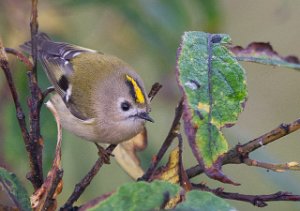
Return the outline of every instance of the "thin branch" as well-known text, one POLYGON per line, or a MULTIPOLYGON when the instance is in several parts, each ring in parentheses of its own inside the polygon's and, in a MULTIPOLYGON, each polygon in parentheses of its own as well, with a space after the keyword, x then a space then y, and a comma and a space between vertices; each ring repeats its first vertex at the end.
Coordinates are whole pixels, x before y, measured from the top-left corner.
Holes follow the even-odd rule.
POLYGON ((151 89, 148 95, 149 100, 152 101, 153 99, 162 87, 162 85, 156 82, 157 83, 153 84, 151 89))
MULTIPOLYGON (((87 174, 80 182, 75 185, 75 188, 73 192, 64 205, 59 209, 62 210, 69 210, 72 206, 75 201, 77 201, 86 188, 90 183, 94 177, 98 172, 104 163, 104 161, 100 156, 97 161, 95 163, 92 168, 87 174)), ((107 154, 111 155, 113 151, 117 145, 110 144, 106 149, 107 154)))
POLYGON ((273 201, 300 201, 300 195, 296 195, 286 192, 277 192, 273 194, 263 195, 250 195, 235 193, 225 192, 224 193, 223 188, 211 189, 207 186, 203 184, 193 184, 193 188, 196 189, 201 189, 199 190, 210 192, 221 198, 240 201, 248 202, 255 206, 259 207, 263 207, 268 206, 266 202, 273 201))
POLYGON ((243 160, 243 163, 249 166, 251 166, 263 168, 269 170, 271 170, 275 172, 283 172, 287 170, 298 170, 298 171, 300 170, 299 166, 300 167, 298 162, 290 162, 282 164, 274 164, 270 163, 262 162, 248 158, 247 158, 243 160))
POLYGON ((13 99, 15 105, 18 122, 21 129, 23 138, 27 150, 28 152, 29 146, 29 133, 28 133, 25 119, 25 115, 21 106, 19 99, 18 94, 16 90, 9 65, 7 58, 7 56, 4 50, 3 44, 2 43, 0 38, 0 63, 1 67, 3 70, 11 92, 13 99))
MULTIPOLYGON (((3 46, 1 42, 1 68, 3 69, 11 91, 13 99, 15 104, 18 122, 22 132, 22 134, 26 149, 29 155, 30 165, 30 171, 27 175, 27 177, 31 182, 36 191, 43 183, 42 157, 42 139, 40 135, 39 124, 39 115, 40 111, 36 100, 39 95, 39 88, 33 76, 32 78, 32 69, 29 69, 28 73, 29 77, 29 84, 32 97, 28 101, 28 105, 30 109, 30 132, 28 132, 24 113, 18 98, 18 95, 13 81, 6 54, 3 46)), ((12 49, 5 49, 10 53, 17 56, 21 61, 25 63, 27 67, 32 68, 31 62, 27 59, 24 55, 17 51, 12 49)))
POLYGON ((184 188, 185 191, 188 191, 192 189, 192 186, 187 175, 183 165, 183 155, 182 157, 183 149, 183 141, 181 133, 178 133, 177 138, 178 138, 179 156, 179 176, 180 186, 184 188))
MULTIPOLYGON (((16 50, 17 49, 9 48, 5 48, 6 53, 12 54, 12 55, 16 56, 19 60, 25 64, 28 70, 32 70, 33 69, 33 65, 31 61, 21 52, 16 50)), ((39 104, 40 104, 39 108, 41 106, 45 99, 51 92, 55 91, 54 87, 52 86, 50 87, 48 87, 42 94, 42 99, 41 97, 39 104)))
MULTIPOLYGON (((224 155, 222 165, 231 164, 239 164, 243 163, 245 159, 247 159, 250 153, 258 149, 263 146, 271 143, 287 135, 300 129, 300 119, 295 120, 295 121, 288 124, 282 124, 276 128, 269 132, 242 145, 238 145, 234 147, 226 153, 224 155)), ((204 169, 198 165, 197 165, 186 170, 188 177, 191 178, 204 172, 204 169)))
POLYGON ((48 210, 50 208, 55 206, 55 203, 56 199, 52 196, 54 196, 60 183, 62 182, 63 174, 63 170, 59 169, 55 169, 54 177, 52 181, 51 186, 49 190, 43 206, 42 210, 48 210))
POLYGON ((170 130, 166 138, 159 151, 152 161, 150 165, 150 166, 145 173, 139 180, 145 181, 149 181, 149 180, 152 176, 154 173, 156 169, 158 164, 164 155, 171 144, 174 138, 177 137, 178 133, 178 127, 182 114, 183 109, 182 102, 183 104, 183 99, 181 99, 177 107, 175 112, 175 116, 170 130))
POLYGON ((31 46, 32 44, 31 52, 32 50, 31 54, 33 59, 33 63, 34 65, 32 70, 34 78, 37 78, 37 42, 37 38, 36 36, 38 32, 38 19, 37 21, 38 15, 38 11, 37 7, 38 3, 38 0, 32 0, 31 15, 30 21, 31 37, 31 46))
POLYGON ((27 69, 31 71, 33 69, 33 65, 31 61, 22 53, 21 52, 11 48, 5 48, 5 51, 10 54, 14 55, 22 62, 26 65, 27 69))
POLYGON ((33 69, 37 66, 31 62, 25 55, 18 51, 14 49, 9 48, 5 48, 5 51, 17 57, 21 61, 25 64, 28 69, 29 85, 31 96, 28 100, 28 105, 30 109, 30 133, 28 133, 27 127, 25 121, 25 117, 24 113, 21 108, 16 91, 16 89, 13 83, 11 72, 8 68, 8 62, 6 59, 6 64, 3 64, 7 70, 5 72, 15 104, 17 112, 17 118, 19 122, 20 127, 22 131, 23 137, 25 143, 26 149, 29 154, 31 171, 28 173, 27 178, 31 181, 36 191, 43 183, 42 157, 42 149, 43 141, 40 134, 40 128, 39 124, 40 114, 42 94, 38 86, 36 78, 33 75, 33 69))
POLYGON ((40 114, 42 94, 37 82, 37 39, 36 35, 38 31, 38 23, 37 19, 38 13, 37 7, 38 3, 38 0, 32 0, 31 17, 30 25, 31 33, 32 54, 33 62, 33 66, 32 70, 27 73, 29 81, 29 87, 31 95, 27 103, 30 110, 30 144, 31 148, 30 150, 34 159, 34 163, 31 163, 31 172, 26 177, 31 181, 33 185, 35 190, 42 186, 43 182, 43 172, 42 159, 43 139, 40 133, 40 114))
POLYGON ((288 124, 282 124, 278 126, 278 127, 267 133, 245 144, 238 146, 237 146, 226 153, 225 158, 223 164, 232 163, 242 163, 240 158, 238 158, 242 155, 243 156, 248 154, 263 146, 271 143, 287 135, 300 129, 300 119, 295 120, 295 121, 288 124))
MULTIPOLYGON (((60 187, 62 180, 63 175, 63 171, 61 167, 61 156, 62 136, 62 128, 60 119, 56 109, 55 108, 52 103, 47 103, 46 105, 52 113, 56 121, 57 127, 57 143, 55 152, 55 156, 51 170, 48 174, 47 178, 46 180, 49 178, 49 182, 50 182, 47 195, 43 206, 42 210, 47 210, 50 208, 54 208, 56 205, 56 195, 61 192, 62 187, 60 187)), ((47 181, 43 184, 43 185, 47 182, 47 181)))
POLYGON ((51 102, 48 102, 46 105, 53 115, 55 119, 57 126, 57 141, 54 160, 50 171, 49 171, 45 180, 41 187, 35 191, 31 198, 31 205, 34 210, 55 210, 57 205, 56 199, 57 195, 61 192, 62 188, 62 183, 63 171, 61 167, 61 157, 62 135, 62 129, 57 111, 51 102))
POLYGON ((29 87, 31 95, 31 97, 29 98, 27 103, 30 110, 30 136, 31 144, 30 142, 31 150, 30 148, 31 153, 34 158, 34 162, 32 168, 31 167, 32 170, 27 177, 33 184, 35 190, 39 188, 43 183, 43 178, 42 159, 43 139, 40 133, 40 110, 41 108, 40 101, 42 98, 42 94, 36 82, 37 82, 33 75, 33 72, 29 71, 28 73, 29 81, 29 87))

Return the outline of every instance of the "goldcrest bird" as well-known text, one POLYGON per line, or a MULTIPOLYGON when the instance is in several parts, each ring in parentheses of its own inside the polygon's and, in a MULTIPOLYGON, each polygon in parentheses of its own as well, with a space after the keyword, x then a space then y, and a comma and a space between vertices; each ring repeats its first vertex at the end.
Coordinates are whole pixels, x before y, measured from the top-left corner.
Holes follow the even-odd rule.
MULTIPOLYGON (((76 135, 92 142, 101 143, 117 144, 121 142, 129 139, 141 132, 144 128, 145 121, 154 122, 149 115, 150 109, 149 104, 149 100, 146 94, 143 81, 133 68, 117 57, 101 53, 93 50, 62 42, 53 42, 44 32, 37 35, 37 46, 38 57, 50 81, 54 87, 57 94, 53 95, 50 100, 53 104, 58 113, 63 127, 76 135)), ((31 41, 25 43, 21 46, 22 50, 31 53, 31 41)))

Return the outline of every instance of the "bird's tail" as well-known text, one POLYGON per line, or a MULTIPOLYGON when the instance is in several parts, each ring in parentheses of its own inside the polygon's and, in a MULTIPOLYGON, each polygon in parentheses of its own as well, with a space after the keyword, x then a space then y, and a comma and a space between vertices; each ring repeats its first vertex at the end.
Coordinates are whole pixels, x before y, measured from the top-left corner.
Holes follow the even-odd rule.
MULTIPOLYGON (((40 32, 36 35, 35 36, 37 37, 38 49, 38 50, 42 48, 44 44, 45 43, 49 41, 50 40, 51 40, 47 34, 42 32, 40 32)), ((31 54, 31 49, 32 45, 31 40, 24 43, 25 44, 20 45, 21 50, 27 53, 31 54)))

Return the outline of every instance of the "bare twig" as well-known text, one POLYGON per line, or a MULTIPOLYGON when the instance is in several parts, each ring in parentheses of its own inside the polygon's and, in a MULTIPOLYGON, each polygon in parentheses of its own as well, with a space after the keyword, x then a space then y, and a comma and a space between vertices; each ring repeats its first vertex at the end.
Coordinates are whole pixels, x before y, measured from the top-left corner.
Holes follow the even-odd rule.
POLYGON ((298 162, 290 162, 282 164, 274 164, 270 163, 262 162, 248 158, 247 158, 243 160, 243 163, 249 166, 251 166, 263 168, 269 170, 271 170, 277 172, 283 172, 287 170, 300 170, 300 167, 298 162))
MULTIPOLYGON (((300 129, 300 119, 298 119, 293 122, 288 124, 282 124, 278 127, 267 133, 261 136, 242 145, 238 145, 234 147, 226 153, 225 154, 223 160, 222 165, 229 164, 239 164, 244 163, 244 159, 247 159, 250 153, 259 148, 263 146, 273 142, 287 135, 300 129)), ((203 173, 204 169, 198 165, 187 169, 187 173, 189 177, 190 178, 191 178, 202 173, 203 173)))
POLYGON ((40 111, 41 107, 40 100, 42 99, 42 95, 41 91, 38 86, 37 83, 36 79, 34 77, 33 72, 29 71, 28 73, 29 81, 29 85, 31 96, 28 100, 28 106, 30 110, 30 138, 31 142, 30 144, 31 148, 30 151, 34 158, 34 163, 32 163, 31 171, 27 178, 32 182, 35 189, 38 189, 43 183, 42 157, 43 140, 40 133, 40 111))
POLYGON ((50 103, 50 102, 46 104, 47 106, 53 114, 54 117, 56 121, 57 127, 57 144, 55 154, 55 156, 51 170, 48 174, 46 181, 49 178, 50 183, 48 189, 48 193, 45 200, 42 210, 48 210, 49 208, 53 208, 56 204, 56 195, 61 192, 62 187, 60 185, 62 181, 63 173, 63 171, 61 167, 61 155, 62 135, 62 129, 59 116, 54 106, 50 103))
MULTIPOLYGON (((14 83, 12 78, 4 48, 1 42, 1 66, 5 74, 12 94, 16 109, 17 117, 22 133, 26 149, 29 155, 30 165, 30 171, 27 177, 31 182, 36 191, 43 183, 42 158, 42 140, 40 135, 39 122, 39 116, 40 106, 38 106, 37 100, 40 96, 39 91, 40 91, 35 79, 32 75, 32 69, 28 70, 30 89, 32 97, 28 100, 28 104, 30 109, 30 133, 28 132, 25 119, 25 116, 20 104, 14 83)), ((32 68, 31 62, 21 53, 15 50, 11 49, 5 49, 10 53, 17 56, 21 61, 25 63, 28 68, 32 68)))
POLYGON ((162 87, 162 85, 156 82, 157 83, 153 84, 151 89, 148 95, 149 100, 152 101, 153 99, 162 87))
POLYGON ((42 140, 40 135, 39 124, 39 117, 40 109, 41 105, 39 105, 33 96, 39 95, 37 96, 40 97, 40 91, 35 79, 33 78, 32 73, 32 69, 28 70, 30 89, 32 96, 28 101, 28 104, 30 108, 30 133, 28 132, 25 119, 25 115, 21 107, 16 90, 9 67, 7 59, 5 52, 6 51, 18 57, 29 68, 33 68, 32 64, 28 58, 27 58, 21 53, 13 49, 6 48, 5 51, 1 43, 1 66, 5 74, 12 94, 16 109, 17 117, 22 133, 26 149, 29 155, 30 165, 31 170, 27 177, 31 181, 36 191, 43 183, 42 162, 42 140))
POLYGON ((175 116, 170 130, 166 138, 159 151, 152 161, 150 165, 150 166, 145 173, 139 180, 148 181, 154 173, 157 166, 160 161, 164 155, 171 144, 174 138, 177 137, 178 133, 178 129, 179 122, 181 118, 182 114, 182 110, 183 106, 182 107, 183 99, 181 99, 177 107, 175 112, 175 116))
POLYGON ((33 210, 56 210, 57 203, 56 200, 57 195, 61 192, 62 188, 62 183, 63 171, 61 167, 61 156, 62 134, 62 128, 60 123, 60 119, 55 108, 51 102, 48 102, 46 105, 52 113, 56 121, 57 127, 57 141, 54 160, 50 171, 48 172, 47 177, 41 187, 35 191, 31 198, 31 202, 33 210))
POLYGON ((31 148, 30 151, 34 159, 34 163, 31 163, 31 172, 26 176, 32 183, 36 191, 43 183, 43 178, 42 157, 43 141, 42 137, 40 133, 40 114, 42 94, 37 82, 37 42, 36 35, 38 31, 38 22, 37 20, 38 12, 37 8, 38 0, 32 0, 31 19, 30 23, 31 33, 32 54, 33 62, 33 69, 27 73, 29 81, 29 87, 31 96, 28 100, 28 106, 30 109, 30 144, 31 148))
MULTIPOLYGON (((31 181, 36 191, 43 183, 42 162, 41 149, 40 136, 36 137, 34 144, 32 141, 32 129, 29 134, 27 128, 25 119, 25 115, 21 106, 12 77, 5 52, 1 42, 0 46, 1 50, 0 61, 1 59, 1 67, 4 71, 10 90, 15 104, 17 115, 18 122, 21 129, 26 149, 29 155, 30 164, 31 170, 29 174, 30 181, 31 181), (36 150, 36 146, 40 146, 39 149, 41 150, 36 150)), ((34 122, 38 122, 37 115, 30 115, 34 122)), ((32 113, 36 113, 36 110, 32 107, 30 107, 32 113)))
POLYGON ((61 184, 63 176, 63 170, 59 169, 55 169, 53 180, 51 181, 51 185, 50 187, 44 204, 42 210, 51 210, 50 208, 56 207, 56 201, 55 197, 53 197, 56 193, 58 188, 60 188, 59 185, 61 184))
POLYGON ((183 144, 182 135, 179 133, 178 132, 177 139, 178 137, 179 157, 179 176, 180 186, 184 188, 185 191, 188 191, 192 189, 191 183, 190 182, 183 165, 183 158, 182 154, 183 148, 183 144))
POLYGON ((31 54, 33 59, 33 65, 34 65, 32 70, 34 79, 35 78, 37 78, 37 39, 36 35, 38 32, 38 19, 37 21, 38 15, 38 11, 37 7, 38 3, 38 0, 32 0, 31 15, 30 23, 31 35, 31 46, 32 44, 31 52, 32 50, 31 54))
POLYGON ((258 207, 263 207, 268 206, 266 202, 273 201, 300 201, 300 195, 294 195, 290 193, 286 192, 277 192, 273 194, 265 195, 250 195, 235 193, 225 192, 224 193, 223 188, 211 189, 207 186, 203 184, 193 184, 193 189, 201 189, 199 190, 210 192, 214 194, 219 197, 227 199, 241 201, 248 202, 258 207))
MULTIPOLYGON (((69 208, 71 208, 74 202, 77 201, 86 188, 90 183, 94 177, 98 172, 104 163, 103 159, 100 156, 97 161, 95 163, 92 168, 87 174, 79 183, 75 185, 75 188, 73 192, 64 205, 59 209, 62 210, 69 210, 69 208)), ((113 151, 117 145, 110 144, 106 149, 107 154, 111 155, 113 151)))
POLYGON ((230 163, 242 163, 240 157, 240 156, 244 156, 247 155, 253 151, 263 146, 273 142, 287 135, 300 129, 300 119, 298 119, 293 122, 288 124, 282 124, 278 126, 278 127, 267 133, 247 143, 240 146, 238 146, 232 149, 226 153, 225 158, 223 163, 225 164, 230 163))
POLYGON ((32 70, 33 69, 33 65, 31 61, 22 53, 21 52, 11 48, 5 48, 5 51, 10 54, 15 55, 19 60, 25 64, 28 70, 32 70))
POLYGON ((27 130, 25 118, 25 115, 21 106, 17 92, 13 80, 9 66, 6 53, 5 53, 3 45, 0 38, 0 63, 1 67, 3 70, 7 80, 13 99, 15 105, 17 116, 18 122, 21 129, 24 141, 27 150, 29 147, 29 134, 27 130))

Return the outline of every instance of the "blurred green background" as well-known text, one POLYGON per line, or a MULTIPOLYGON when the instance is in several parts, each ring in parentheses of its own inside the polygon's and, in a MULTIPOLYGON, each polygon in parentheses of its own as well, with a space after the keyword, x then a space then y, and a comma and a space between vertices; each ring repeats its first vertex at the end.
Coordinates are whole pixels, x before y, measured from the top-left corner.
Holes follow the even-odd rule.
MULTIPOLYGON (((244 46, 253 41, 261 41, 270 42, 281 55, 294 54, 300 56, 300 23, 300 2, 289 0, 258 1, 258 0, 247 1, 231 0, 223 1, 201 0, 173 1, 160 0, 105 1, 87 0, 54 0, 39 2, 39 22, 40 30, 48 33, 53 39, 72 43, 118 56, 133 66, 144 79, 148 91, 154 82, 160 82, 164 87, 152 103, 152 114, 156 124, 148 124, 148 149, 140 154, 143 166, 147 167, 153 154, 157 152, 168 131, 174 115, 174 109, 180 96, 175 79, 176 52, 183 32, 193 30, 226 33, 232 37, 233 43, 244 46)), ((245 110, 241 115, 237 125, 224 131, 231 146, 249 141, 274 128, 283 122, 290 122, 299 117, 300 105, 299 87, 299 73, 289 69, 242 63, 247 72, 249 96, 245 110)), ((234 166, 224 166, 225 173, 235 181, 241 183, 239 188, 212 181, 205 176, 195 177, 194 182, 206 182, 213 187, 225 187, 225 191, 229 191, 250 194, 268 194, 281 190, 300 194, 300 172, 274 173, 261 169, 240 165, 234 166)), ((33 189, 25 177, 28 170, 28 160, 15 116, 15 110, 3 74, 0 74, 0 114, 1 118, 0 129, 0 165, 16 173, 31 194, 33 189)), ((64 189, 59 198, 60 204, 66 200, 76 184, 86 173, 97 158, 97 151, 93 144, 81 140, 64 131, 62 157, 64 173, 64 189)), ((16 0, 0 0, 0 34, 6 47, 16 48, 23 42, 29 39, 30 1, 16 0)), ((299 131, 251 154, 253 159, 269 162, 280 163, 300 160, 299 131)), ((131 180, 113 160, 112 165, 108 165, 103 168, 79 200, 78 205, 106 192, 110 192, 120 185, 131 180)), ((44 166, 45 175, 51 165, 56 141, 56 126, 49 111, 43 107, 41 126, 44 139, 44 166)), ((24 106, 28 95, 25 69, 15 58, 10 57, 11 68, 24 106)), ((272 202, 263 210, 300 210, 299 202, 272 202)), ((190 167, 196 163, 186 142, 184 149, 185 168, 190 167)), ((239 210, 254 210, 259 209, 247 203, 228 201, 239 210)), ((39 78, 41 87, 46 88, 49 84, 40 68, 39 78)), ((5 200, 5 196, 0 194, 0 202, 5 200)))

